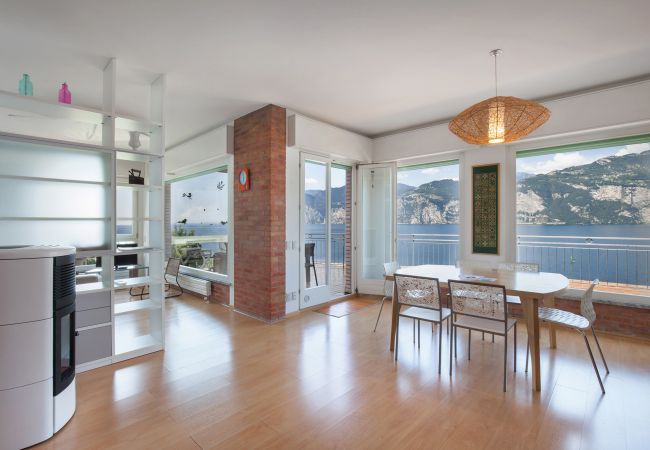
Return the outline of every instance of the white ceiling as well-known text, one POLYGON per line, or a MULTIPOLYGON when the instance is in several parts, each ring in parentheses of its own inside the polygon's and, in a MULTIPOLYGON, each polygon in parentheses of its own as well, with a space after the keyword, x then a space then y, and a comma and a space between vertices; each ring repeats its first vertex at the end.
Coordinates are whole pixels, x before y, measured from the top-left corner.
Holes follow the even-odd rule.
POLYGON ((162 72, 168 74, 168 145, 172 145, 270 102, 369 136, 450 117, 471 104, 493 94, 491 48, 502 47, 505 52, 500 61, 500 93, 530 98, 544 97, 650 74, 650 2, 646 0, 553 0, 530 2, 518 0, 429 1, 399 0, 238 0, 229 2, 210 0, 60 0, 56 1, 2 0, 0 7, 0 89, 14 90, 23 71, 31 73, 37 94, 55 97, 59 82, 69 81, 75 103, 100 106, 101 69, 109 57, 116 56, 122 67, 134 68, 124 75, 118 103, 123 113, 139 114, 147 101, 139 84, 162 72))

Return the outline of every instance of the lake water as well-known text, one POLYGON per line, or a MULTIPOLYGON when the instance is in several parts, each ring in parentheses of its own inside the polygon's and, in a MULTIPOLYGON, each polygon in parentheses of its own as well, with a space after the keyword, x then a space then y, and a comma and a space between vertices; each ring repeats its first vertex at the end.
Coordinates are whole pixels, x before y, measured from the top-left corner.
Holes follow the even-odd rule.
MULTIPOLYGON (((562 273, 571 278, 587 280, 597 278, 603 281, 634 284, 646 286, 650 284, 649 272, 650 264, 650 241, 641 239, 650 239, 650 225, 534 225, 527 224, 518 226, 519 243, 517 260, 541 264, 541 270, 562 273)), ((422 225, 398 224, 399 239, 397 251, 399 264, 454 264, 458 257, 457 236, 459 232, 459 225, 422 225), (456 235, 433 237, 438 241, 432 242, 430 237, 423 239, 412 238, 416 234, 456 235)), ((332 262, 342 263, 344 257, 343 224, 332 224, 332 262)), ((195 236, 216 235, 227 235, 229 225, 184 224, 185 229, 194 230, 195 236)), ((305 231, 312 234, 316 243, 316 260, 325 260, 324 224, 308 224, 305 231)), ((203 248, 215 251, 219 244, 204 243, 203 248)))

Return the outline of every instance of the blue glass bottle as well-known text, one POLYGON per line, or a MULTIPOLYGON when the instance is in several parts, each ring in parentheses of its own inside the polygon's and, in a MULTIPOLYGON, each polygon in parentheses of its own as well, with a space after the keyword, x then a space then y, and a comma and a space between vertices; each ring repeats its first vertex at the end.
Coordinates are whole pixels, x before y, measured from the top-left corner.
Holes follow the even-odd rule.
POLYGON ((19 82, 19 94, 25 96, 33 96, 33 85, 31 80, 28 74, 23 74, 23 76, 19 82))

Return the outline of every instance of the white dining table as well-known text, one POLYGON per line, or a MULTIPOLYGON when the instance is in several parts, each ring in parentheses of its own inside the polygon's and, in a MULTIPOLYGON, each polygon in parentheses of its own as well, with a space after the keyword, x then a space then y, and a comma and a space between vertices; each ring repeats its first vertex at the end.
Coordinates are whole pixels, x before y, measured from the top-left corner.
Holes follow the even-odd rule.
MULTIPOLYGON (((471 278, 471 281, 504 286, 509 295, 518 295, 521 299, 529 337, 532 365, 532 387, 534 391, 541 391, 540 362, 540 333, 538 309, 541 300, 545 306, 553 307, 555 300, 555 295, 568 287, 569 280, 561 274, 544 272, 521 272, 493 269, 482 267, 459 267, 451 265, 421 265, 404 267, 395 272, 398 274, 437 278, 442 287, 447 287, 448 280, 470 281, 466 277, 470 276, 491 278, 483 281, 471 278)), ((396 323, 398 319, 398 312, 397 302, 393 301, 391 331, 390 351, 394 350, 395 341, 396 323)), ((551 349, 556 347, 556 336, 554 328, 549 326, 549 337, 551 349)), ((398 295, 394 287, 393 299, 398 295)))

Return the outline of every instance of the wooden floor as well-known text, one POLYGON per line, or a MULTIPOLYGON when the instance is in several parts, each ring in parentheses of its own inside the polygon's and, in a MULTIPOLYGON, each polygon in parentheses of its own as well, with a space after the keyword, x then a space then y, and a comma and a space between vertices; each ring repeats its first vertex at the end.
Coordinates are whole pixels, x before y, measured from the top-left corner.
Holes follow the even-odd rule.
POLYGON ((371 332, 380 305, 368 307, 340 319, 308 311, 273 325, 266 325, 224 308, 189 296, 169 301, 167 320, 167 351, 77 375, 77 411, 70 424, 39 448, 72 449, 76 448, 173 449, 222 448, 250 449, 369 448, 441 448, 648 449, 650 444, 650 343, 602 335, 601 341, 612 372, 605 380, 607 394, 602 397, 582 340, 576 333, 559 331, 557 350, 549 350, 545 331, 542 344, 542 394, 531 392, 529 375, 524 373, 525 327, 520 327, 519 344, 520 370, 515 374, 508 363, 508 393, 502 393, 502 341, 493 344, 473 334, 471 362, 466 360, 466 335, 461 333, 453 378, 448 375, 447 337, 443 332, 443 374, 437 375, 437 335, 430 333, 430 326, 422 325, 422 344, 419 350, 412 344, 412 326, 407 320, 401 328, 399 363, 394 363, 388 348, 390 306, 386 306, 376 334, 371 332))

